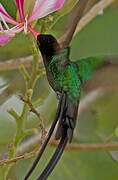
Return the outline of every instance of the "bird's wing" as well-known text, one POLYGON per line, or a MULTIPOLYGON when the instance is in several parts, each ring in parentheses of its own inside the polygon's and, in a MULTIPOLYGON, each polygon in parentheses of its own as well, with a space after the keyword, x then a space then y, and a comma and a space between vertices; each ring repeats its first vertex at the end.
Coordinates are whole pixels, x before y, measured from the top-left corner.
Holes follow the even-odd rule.
POLYGON ((78 60, 73 63, 76 65, 78 73, 82 80, 84 82, 91 79, 91 75, 92 76, 94 71, 98 68, 105 64, 106 64, 106 59, 107 58, 103 57, 99 56, 101 57, 90 57, 78 60))

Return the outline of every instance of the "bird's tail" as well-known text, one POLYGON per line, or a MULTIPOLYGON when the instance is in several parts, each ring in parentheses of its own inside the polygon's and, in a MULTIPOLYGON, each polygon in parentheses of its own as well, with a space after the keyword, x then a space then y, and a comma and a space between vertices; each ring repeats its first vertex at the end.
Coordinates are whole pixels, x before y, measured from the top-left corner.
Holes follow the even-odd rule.
POLYGON ((51 173, 58 162, 63 152, 68 141, 67 134, 63 134, 57 148, 56 149, 52 157, 47 165, 39 176, 36 180, 46 180, 51 173))
POLYGON ((59 120, 58 125, 57 131, 56 134, 56 139, 60 139, 60 141, 54 153, 49 162, 37 179, 38 180, 46 180, 51 173, 61 157, 65 148, 66 144, 69 142, 71 142, 75 125, 76 121, 78 106, 77 104, 76 106, 70 103, 67 96, 66 97, 66 101, 65 105, 62 110, 61 113, 62 113, 59 120))
POLYGON ((56 116, 49 130, 47 137, 45 141, 41 147, 41 148, 36 158, 31 167, 24 178, 24 180, 28 180, 29 176, 30 177, 39 161, 41 158, 44 152, 49 141, 51 137, 55 127, 58 121, 61 117, 63 114, 63 109, 65 105, 66 101, 66 97, 65 93, 62 93, 60 98, 59 103, 57 110, 56 116))
POLYGON ((56 141, 57 139, 58 141, 65 132, 63 131, 67 130, 68 141, 71 142, 73 136, 73 132, 76 124, 77 113, 78 109, 78 103, 73 104, 69 99, 67 95, 66 96, 66 101, 65 106, 63 110, 63 116, 61 116, 61 117, 58 121, 58 122, 57 130, 55 135, 56 141), (66 126, 67 128, 64 127, 66 126))
POLYGON ((40 175, 37 179, 38 180, 44 180, 48 178, 48 177, 51 173, 61 157, 62 154, 64 150, 67 143, 67 142, 71 142, 73 134, 73 132, 75 125, 76 120, 77 112, 78 107, 73 105, 68 99, 68 97, 66 93, 62 93, 59 104, 55 120, 54 120, 52 125, 49 131, 46 139, 44 143, 41 148, 39 153, 31 168, 25 177, 24 180, 27 180, 30 176, 33 171, 38 163, 49 141, 56 125, 58 121, 58 125, 56 133, 56 139, 60 139, 60 141, 55 151, 55 152, 49 162, 40 175))

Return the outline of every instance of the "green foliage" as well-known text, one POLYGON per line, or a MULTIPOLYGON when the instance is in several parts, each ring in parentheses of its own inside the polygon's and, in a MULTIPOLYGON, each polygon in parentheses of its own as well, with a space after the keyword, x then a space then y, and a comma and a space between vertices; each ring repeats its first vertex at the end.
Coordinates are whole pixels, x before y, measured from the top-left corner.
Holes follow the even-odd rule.
POLYGON ((6 117, 2 116, 0 118, 0 145, 6 144, 6 145, 11 143, 13 141, 14 135, 16 132, 16 124, 14 120, 8 119, 6 117))
POLYGON ((118 18, 118 13, 117 9, 110 10, 106 9, 108 10, 105 10, 103 15, 99 16, 101 15, 98 16, 91 22, 79 33, 76 36, 72 41, 71 45, 72 49, 72 55, 71 55, 73 59, 81 58, 86 57, 96 56, 113 55, 118 55, 118 42, 117 37, 118 33, 118 24, 116 23, 118 18))

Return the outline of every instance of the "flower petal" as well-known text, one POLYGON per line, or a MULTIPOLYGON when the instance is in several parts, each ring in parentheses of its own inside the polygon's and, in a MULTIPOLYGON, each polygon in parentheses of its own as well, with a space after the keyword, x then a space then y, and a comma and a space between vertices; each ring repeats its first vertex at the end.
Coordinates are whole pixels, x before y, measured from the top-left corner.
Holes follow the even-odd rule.
POLYGON ((11 41, 13 37, 11 37, 6 34, 0 34, 0 46, 3 46, 7 44, 11 41))
POLYGON ((65 0, 36 0, 36 1, 32 14, 29 19, 29 22, 31 22, 38 19, 48 15, 49 14, 58 10, 64 5, 65 0))
MULTIPOLYGON (((7 12, 4 8, 2 4, 0 2, 0 13, 2 17, 3 17, 5 21, 14 25, 18 24, 17 23, 7 12)), ((0 17, 0 19, 1 19, 1 18, 0 17)))
POLYGON ((14 36, 15 38, 15 35, 23 30, 23 27, 21 27, 18 25, 15 26, 10 29, 4 30, 0 25, 0 30, 1 28, 0 33, 0 46, 3 46, 7 44, 11 41, 14 36))
POLYGON ((20 20, 23 21, 24 21, 25 17, 24 12, 24 0, 14 0, 15 3, 19 12, 20 20))

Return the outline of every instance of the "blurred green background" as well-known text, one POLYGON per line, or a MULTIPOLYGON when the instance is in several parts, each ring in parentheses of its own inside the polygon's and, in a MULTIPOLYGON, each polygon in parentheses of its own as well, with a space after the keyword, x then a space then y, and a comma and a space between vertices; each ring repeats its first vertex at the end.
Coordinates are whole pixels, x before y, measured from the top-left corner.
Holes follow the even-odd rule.
MULTIPOLYGON (((75 36, 71 43, 71 60, 77 60, 84 57, 95 56, 105 56, 108 61, 108 64, 97 70, 95 72, 91 80, 87 82, 83 88, 82 96, 82 100, 85 104, 86 108, 79 114, 77 126, 75 132, 73 143, 93 143, 118 142, 118 67, 118 10, 117 1, 104 11, 103 15, 99 15, 75 36), (87 102, 87 98, 91 98, 92 104, 87 102), (94 99, 94 93, 96 93, 96 97, 94 99)), ((64 179, 73 180, 118 180, 118 152, 107 152, 103 151, 87 152, 71 151, 65 151, 62 158, 49 178, 51 180, 60 180, 64 179)), ((7 111, 11 108, 15 109, 20 113, 24 104, 19 99, 19 94, 24 94, 25 90, 25 84, 19 70, 13 70, 11 71, 0 71, 0 85, 6 84, 0 91, 0 159, 6 158, 9 150, 9 146, 14 138, 17 128, 15 120, 11 117, 7 111)), ((55 94, 49 86, 45 75, 42 75, 38 80, 34 92, 33 100, 34 99, 42 98, 43 104, 37 108, 45 121, 45 125, 47 128, 53 119, 55 114, 57 102, 55 94)), ((18 35, 6 46, 0 48, 0 61, 4 62, 11 59, 15 59, 19 57, 25 57, 31 54, 31 48, 27 37, 23 33, 18 35)), ((33 158, 30 159, 18 161, 12 168, 9 174, 9 178, 15 180, 22 180, 27 170, 31 165, 33 158)), ((59 37, 63 32, 65 24, 68 18, 68 14, 71 9, 68 6, 67 13, 62 12, 53 15, 57 18, 60 15, 59 19, 50 31, 54 36, 59 37)), ((30 129, 34 128, 36 132, 24 141, 24 144, 28 142, 33 138, 37 137, 40 132, 40 128, 38 128, 39 120, 32 114, 30 114, 26 124, 26 129, 30 129)), ((37 167, 35 172, 30 179, 34 180, 46 163, 54 150, 54 147, 49 146, 40 163, 37 167)), ((16 10, 12 0, 0 0, 0 1, 6 8, 11 15, 15 17, 16 10)), ((4 167, 0 167, 0 180, 2 180, 2 175, 4 167)), ((70 0, 67 2, 76 3, 76 0, 70 0)), ((41 25, 39 20, 37 28, 41 25)), ((34 143, 34 148, 39 146, 34 143)), ((28 69, 29 73, 30 69, 28 69)))

